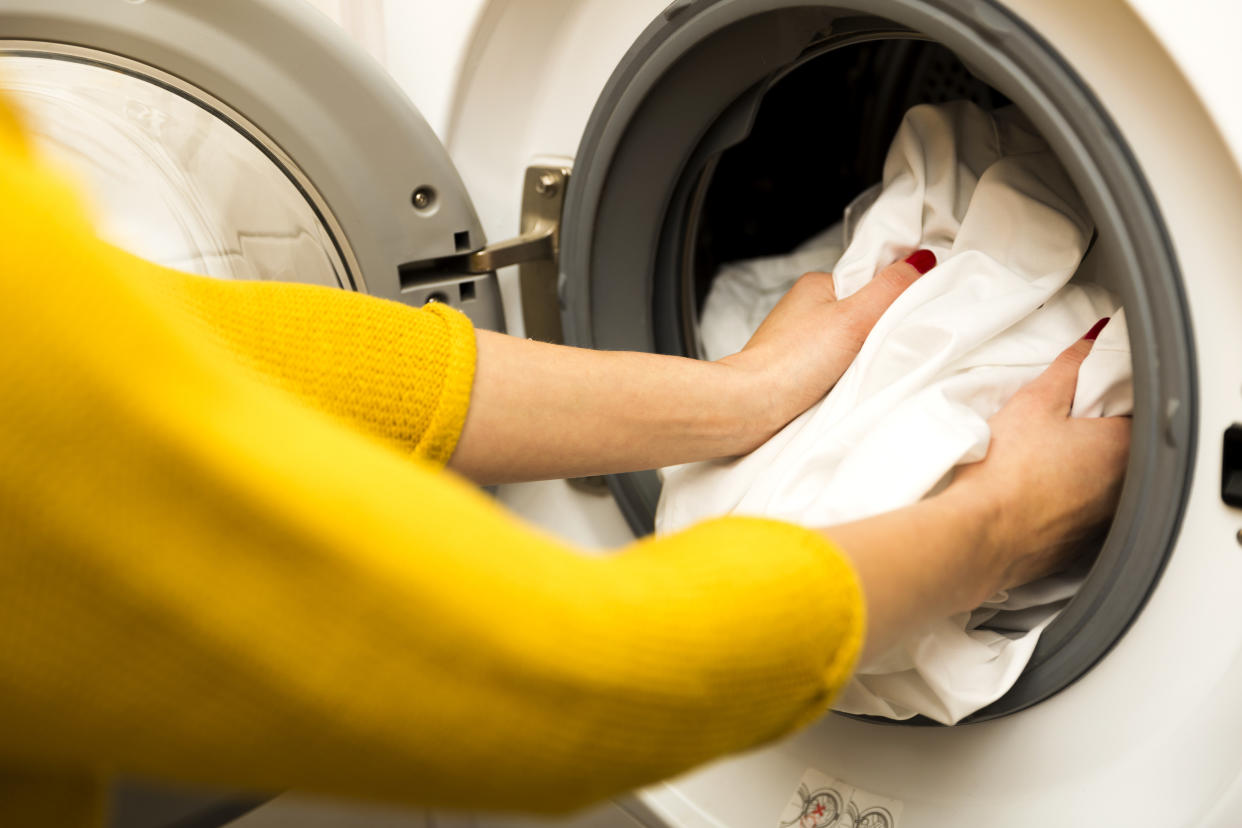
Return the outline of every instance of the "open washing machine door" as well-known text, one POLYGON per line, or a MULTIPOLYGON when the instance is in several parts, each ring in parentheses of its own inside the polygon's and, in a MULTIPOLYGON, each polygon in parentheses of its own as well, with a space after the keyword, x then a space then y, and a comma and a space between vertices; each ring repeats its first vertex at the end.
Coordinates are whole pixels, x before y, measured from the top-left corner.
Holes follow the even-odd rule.
POLYGON ((482 327, 503 327, 496 281, 487 263, 464 256, 485 246, 483 232, 468 195, 438 138, 391 80, 322 16, 298 0, 227 0, 202 4, 183 0, 5 0, 0 5, 0 90, 21 109, 38 142, 59 158, 90 188, 103 235, 113 242, 164 265, 220 277, 302 281, 355 290, 416 305, 433 298, 457 306, 482 327), (442 262, 430 273, 409 263, 442 262))

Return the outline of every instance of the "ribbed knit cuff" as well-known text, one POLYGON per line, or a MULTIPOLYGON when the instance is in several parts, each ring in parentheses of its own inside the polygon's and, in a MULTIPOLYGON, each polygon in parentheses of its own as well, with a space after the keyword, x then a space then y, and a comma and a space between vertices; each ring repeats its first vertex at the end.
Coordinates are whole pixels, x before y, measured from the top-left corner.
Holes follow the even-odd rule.
POLYGON ((446 329, 447 351, 443 386, 428 426, 414 450, 415 455, 440 465, 447 464, 456 448, 469 408, 477 357, 475 333, 472 322, 462 313, 444 304, 431 303, 423 307, 422 312, 434 314, 443 322, 446 329))

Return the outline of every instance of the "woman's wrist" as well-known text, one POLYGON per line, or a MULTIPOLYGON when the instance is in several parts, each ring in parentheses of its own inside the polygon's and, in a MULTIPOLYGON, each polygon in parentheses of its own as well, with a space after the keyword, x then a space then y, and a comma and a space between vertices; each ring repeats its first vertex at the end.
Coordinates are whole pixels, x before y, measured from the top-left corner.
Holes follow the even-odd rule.
POLYGON ((867 603, 868 629, 864 660, 882 652, 905 635, 938 618, 972 610, 994 593, 1000 584, 996 538, 991 527, 995 514, 992 501, 967 489, 951 487, 941 493, 901 509, 825 529, 824 534, 853 562, 867 603))
POLYGON ((943 512, 954 527, 961 555, 960 590, 954 593, 957 598, 953 612, 961 612, 973 609, 1005 586, 1002 551, 1007 543, 1003 510, 995 493, 966 483, 954 483, 943 491, 925 501, 932 508, 943 512))
POLYGON ((756 449, 773 436, 804 409, 793 410, 796 397, 782 380, 780 373, 758 359, 756 353, 740 352, 717 361, 713 365, 723 368, 729 388, 727 405, 732 416, 736 418, 735 430, 737 441, 733 455, 746 454, 756 449))

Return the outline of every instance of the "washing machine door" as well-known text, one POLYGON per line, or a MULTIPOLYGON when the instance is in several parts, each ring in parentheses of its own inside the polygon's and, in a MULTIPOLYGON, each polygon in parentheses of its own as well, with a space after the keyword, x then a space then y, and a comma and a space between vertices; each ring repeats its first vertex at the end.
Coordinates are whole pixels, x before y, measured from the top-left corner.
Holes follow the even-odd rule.
POLYGON ((494 274, 455 272, 451 266, 411 271, 409 262, 466 262, 462 254, 483 246, 483 230, 455 168, 435 134, 387 75, 347 40, 331 22, 299 0, 1 0, 0 5, 0 91, 20 109, 39 143, 69 166, 90 190, 103 233, 112 242, 165 265, 218 277, 300 281, 358 290, 416 305, 432 297, 460 307, 480 326, 499 328, 502 318, 494 274))

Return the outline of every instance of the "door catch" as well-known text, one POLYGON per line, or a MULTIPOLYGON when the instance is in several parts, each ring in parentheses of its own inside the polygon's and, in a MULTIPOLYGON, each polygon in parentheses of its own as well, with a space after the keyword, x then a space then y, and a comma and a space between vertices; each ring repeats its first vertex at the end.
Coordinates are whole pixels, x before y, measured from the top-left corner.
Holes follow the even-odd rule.
POLYGON ((446 274, 475 276, 492 273, 502 268, 517 265, 526 337, 556 343, 563 343, 558 280, 559 276, 560 228, 564 198, 571 171, 569 163, 534 165, 526 169, 523 191, 520 235, 474 251, 403 265, 400 276, 403 289, 411 289, 444 279, 446 274))

